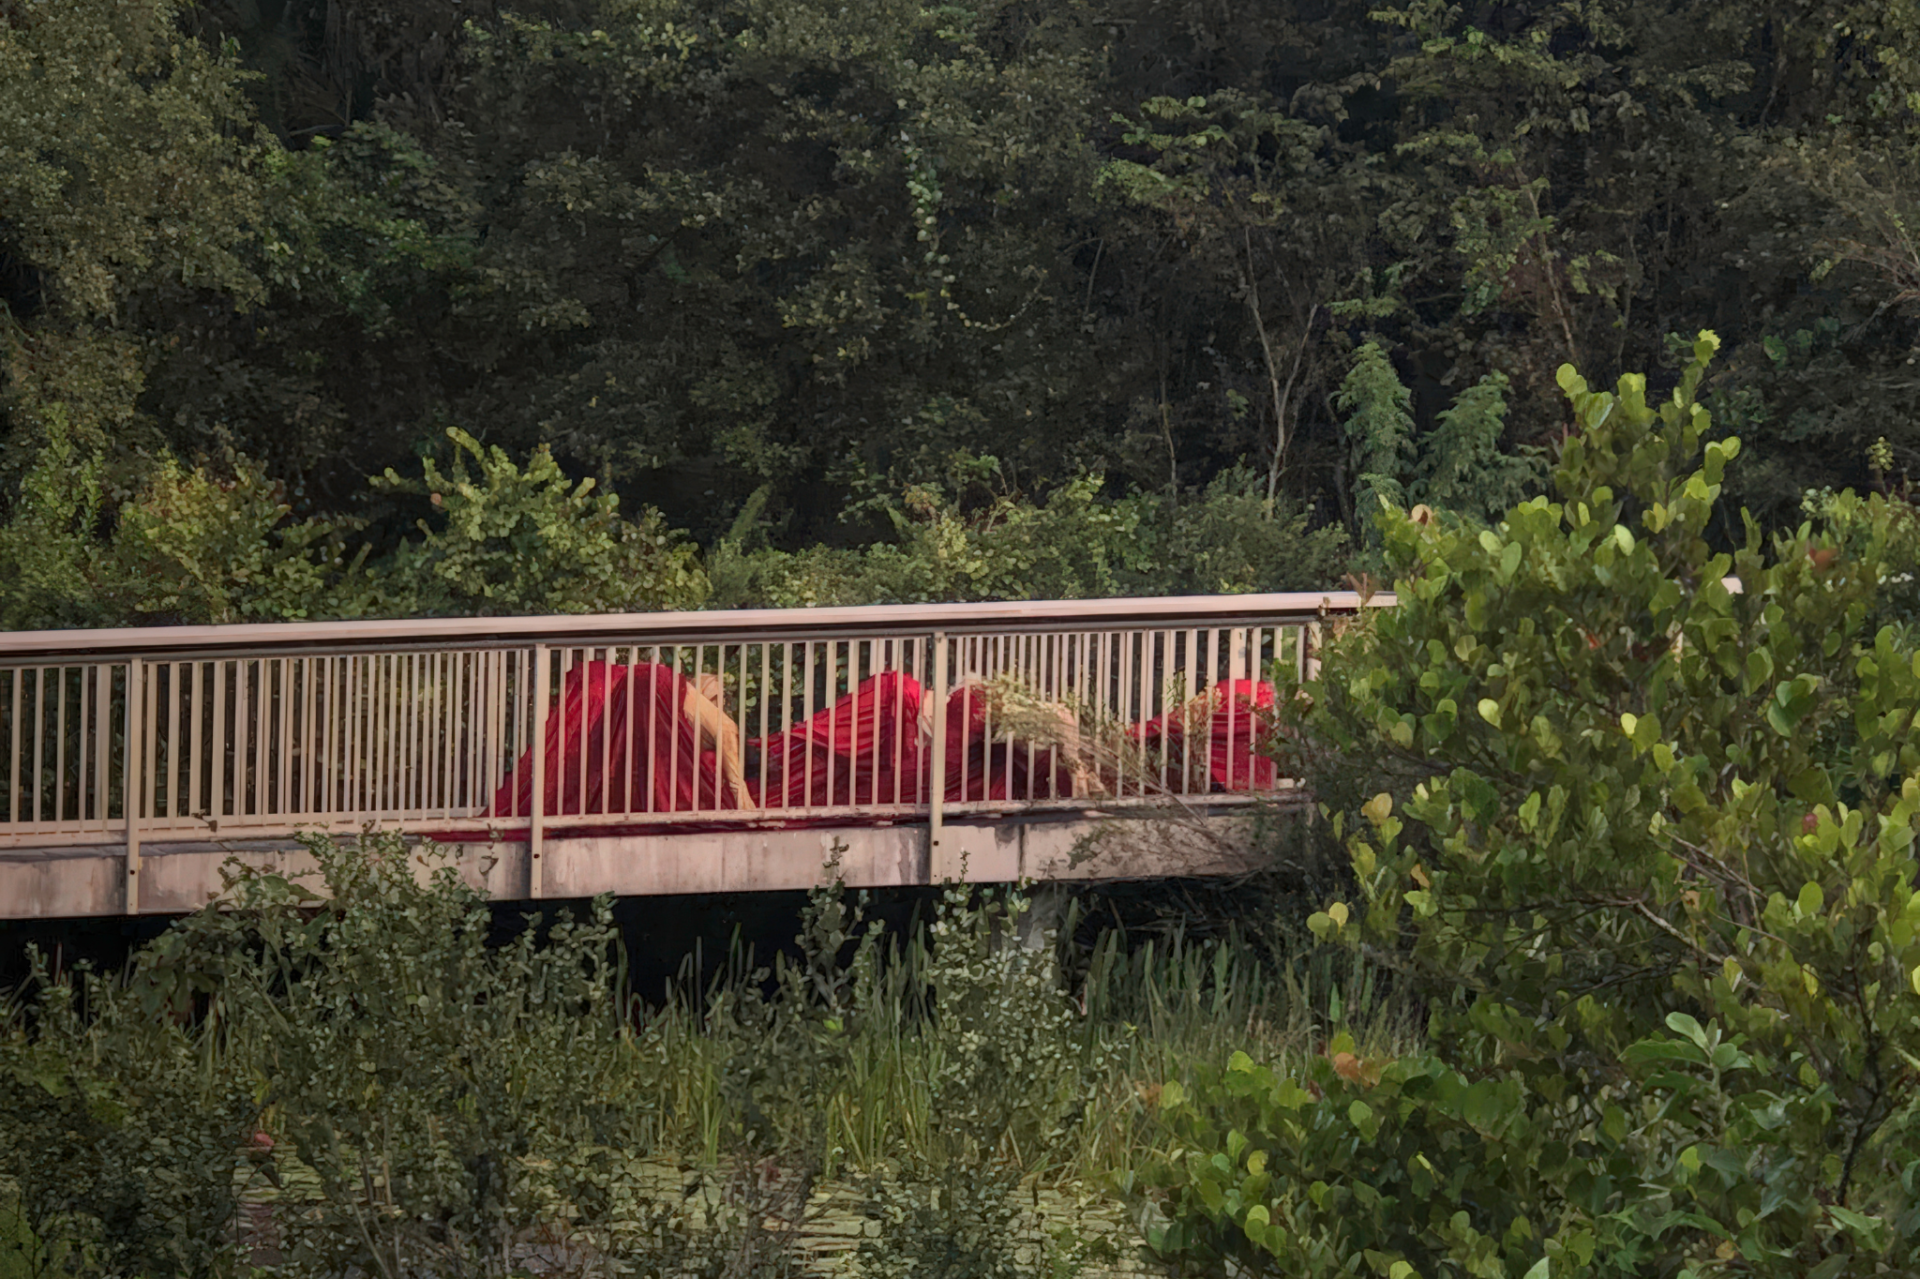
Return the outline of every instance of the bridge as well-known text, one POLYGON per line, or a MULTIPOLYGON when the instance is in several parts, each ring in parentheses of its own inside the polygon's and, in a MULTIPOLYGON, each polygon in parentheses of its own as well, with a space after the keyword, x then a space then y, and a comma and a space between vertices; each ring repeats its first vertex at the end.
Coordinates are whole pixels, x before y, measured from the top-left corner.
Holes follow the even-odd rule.
POLYGON ((353 839, 370 824, 451 845, 461 874, 499 900, 807 888, 833 855, 852 886, 1226 874, 1245 865, 1246 827, 1256 814, 1302 810, 1306 796, 1263 752, 1280 720, 1271 676, 1280 668, 1310 674, 1325 628, 1364 606, 1352 592, 1058 602, 18 632, 0 638, 0 919, 187 913, 217 896, 228 857, 295 872, 310 864, 295 837, 309 831, 353 839))

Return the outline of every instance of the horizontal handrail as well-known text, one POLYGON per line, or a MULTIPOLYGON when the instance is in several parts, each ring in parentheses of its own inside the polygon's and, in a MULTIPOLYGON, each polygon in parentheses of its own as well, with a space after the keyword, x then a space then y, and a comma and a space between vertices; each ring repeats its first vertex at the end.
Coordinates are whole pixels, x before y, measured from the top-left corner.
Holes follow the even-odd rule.
MULTIPOLYGON (((531 616, 521 617, 365 620, 0 632, 0 666, 103 656, 127 657, 359 651, 385 649, 492 648, 637 639, 647 644, 736 641, 774 634, 821 638, 940 632, 951 634, 1011 633, 1115 626, 1149 628, 1184 623, 1218 626, 1239 623, 1302 624, 1359 610, 1363 598, 1351 591, 1079 600, 531 616)), ((1365 607, 1391 606, 1395 597, 1382 591, 1367 598, 1365 607)))

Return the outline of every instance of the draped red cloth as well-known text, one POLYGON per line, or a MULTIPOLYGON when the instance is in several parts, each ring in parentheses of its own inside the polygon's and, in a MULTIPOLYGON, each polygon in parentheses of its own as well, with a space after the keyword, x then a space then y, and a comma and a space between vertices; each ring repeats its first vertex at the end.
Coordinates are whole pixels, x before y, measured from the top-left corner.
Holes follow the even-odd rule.
POLYGON ((851 693, 784 732, 748 743, 748 754, 759 752, 758 780, 748 783, 770 808, 859 804, 923 803, 927 769, 922 757, 927 747, 921 725, 923 690, 918 681, 901 672, 884 672, 861 682, 851 693))
MULTIPOLYGON (((734 798, 722 783, 716 752, 699 748, 697 724, 683 710, 692 685, 684 675, 655 663, 620 664, 592 660, 566 672, 558 705, 551 709, 546 723, 542 813, 549 815, 591 815, 735 808, 734 798)), ((527 839, 533 794, 532 749, 524 752, 482 816, 519 824, 499 832, 502 839, 527 839)), ((598 827, 574 833, 602 833, 598 827)))
MULTIPOLYGON (((852 692, 785 732, 749 742, 748 753, 760 752, 756 795, 771 808, 855 804, 924 804, 932 753, 924 716, 924 688, 915 678, 900 672, 885 672, 861 682, 852 692)), ((1063 754, 1024 742, 992 741, 985 689, 968 686, 953 690, 948 699, 943 796, 945 801, 1067 798, 1072 795, 1071 774, 1063 754)))
MULTIPOLYGON (((1241 679, 1224 682, 1210 690, 1204 735, 1194 731, 1192 743, 1186 740, 1195 718, 1182 708, 1136 726, 1134 737, 1146 744, 1156 777, 1160 761, 1167 763, 1169 780, 1179 780, 1183 767, 1197 773, 1204 766, 1209 793, 1271 789, 1276 783, 1275 762, 1261 751, 1271 740, 1276 724, 1275 690, 1269 681, 1241 679)), ((1190 776, 1184 789, 1191 792, 1199 778, 1190 776)))
MULTIPOLYGON (((589 662, 569 670, 546 726, 543 814, 609 816, 608 826, 567 826, 569 834, 616 834, 648 829, 619 821, 628 814, 702 811, 696 825, 732 827, 760 816, 740 809, 724 781, 716 751, 700 748, 697 724, 684 708, 693 688, 686 677, 662 665, 589 662)), ((864 681, 832 705, 786 730, 744 743, 748 788, 776 826, 859 821, 850 815, 781 818, 782 808, 925 803, 932 743, 924 721, 924 688, 902 672, 883 672, 864 681)), ((1265 681, 1237 680, 1215 688, 1203 732, 1180 710, 1136 726, 1129 735, 1147 748, 1150 778, 1165 775, 1176 789, 1220 792, 1270 788, 1276 779, 1273 761, 1258 753, 1273 731, 1274 689, 1265 681), (1189 760, 1191 772, 1183 786, 1180 766, 1189 760)), ((1005 736, 993 719, 986 688, 965 684, 947 698, 944 802, 1047 800, 1073 797, 1068 751, 1005 736)), ((533 758, 530 748, 499 787, 487 809, 464 831, 435 832, 447 841, 487 836, 527 839, 533 792, 533 758)), ((1130 764, 1118 780, 1130 783, 1135 775, 1130 764)))

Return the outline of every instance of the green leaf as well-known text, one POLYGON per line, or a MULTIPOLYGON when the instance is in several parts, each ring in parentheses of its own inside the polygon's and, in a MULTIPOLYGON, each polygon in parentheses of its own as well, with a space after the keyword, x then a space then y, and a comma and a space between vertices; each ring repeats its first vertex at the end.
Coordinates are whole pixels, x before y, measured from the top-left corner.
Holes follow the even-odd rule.
POLYGON ((1675 1011, 1667 1014, 1665 1024, 1674 1031, 1682 1035, 1698 1047, 1705 1049, 1708 1043, 1708 1036, 1697 1020, 1683 1012, 1675 1011))
POLYGON ((1824 904, 1824 895, 1821 887, 1817 882, 1809 881, 1802 885, 1796 900, 1796 908, 1803 917, 1816 917, 1820 915, 1824 904))

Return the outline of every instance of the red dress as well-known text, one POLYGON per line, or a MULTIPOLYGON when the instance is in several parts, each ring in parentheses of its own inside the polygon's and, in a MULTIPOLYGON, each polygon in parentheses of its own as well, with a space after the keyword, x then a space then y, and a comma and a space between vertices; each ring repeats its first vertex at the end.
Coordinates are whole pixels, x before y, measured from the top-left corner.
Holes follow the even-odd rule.
MULTIPOLYGON (((674 829, 735 825, 762 817, 779 825, 858 822, 860 814, 786 816, 786 809, 927 803, 932 741, 923 720, 925 690, 910 674, 889 671, 870 677, 832 705, 782 732, 743 743, 748 789, 760 810, 742 810, 724 780, 717 751, 700 748, 698 725, 684 708, 695 693, 687 677, 663 665, 587 662, 568 671, 546 724, 543 813, 550 816, 607 815, 606 826, 566 826, 571 834, 619 834, 651 828, 620 819, 643 814, 698 814, 674 829)), ((1142 744, 1151 780, 1166 779, 1176 791, 1202 789, 1180 781, 1183 761, 1215 792, 1271 788, 1275 778, 1274 762, 1259 752, 1271 733, 1275 691, 1266 681, 1238 680, 1216 688, 1204 735, 1190 743, 1179 711, 1133 727, 1129 737, 1142 744)), ((1019 739, 1006 740, 991 718, 986 689, 970 684, 953 690, 947 704, 943 797, 946 802, 1048 800, 1074 796, 1068 751, 1019 739)), ((481 836, 526 839, 533 794, 533 755, 527 750, 471 829, 434 835, 449 841, 481 836)), ((1108 784, 1136 782, 1132 760, 1108 784)))

